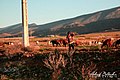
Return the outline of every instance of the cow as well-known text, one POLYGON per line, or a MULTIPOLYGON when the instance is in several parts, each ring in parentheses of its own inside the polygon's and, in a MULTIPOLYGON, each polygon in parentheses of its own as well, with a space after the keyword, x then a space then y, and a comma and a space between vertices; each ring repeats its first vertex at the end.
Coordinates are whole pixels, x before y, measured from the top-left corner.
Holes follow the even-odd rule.
POLYGON ((14 45, 14 43, 12 42, 0 42, 0 47, 5 47, 5 45, 14 45))
POLYGON ((67 39, 63 39, 62 42, 62 43, 65 48, 68 43, 68 40, 67 39))
MULTIPOLYGON (((55 39, 50 41, 51 44, 52 42, 53 48, 56 44, 56 47, 59 46, 63 45, 65 48, 68 44, 68 40, 67 39, 63 39, 61 38, 59 39, 55 39)), ((76 47, 78 45, 78 41, 74 41, 73 43, 76 47)))
POLYGON ((111 45, 114 46, 117 48, 120 44, 120 39, 117 40, 111 45))
POLYGON ((51 40, 50 43, 52 43, 53 47, 56 45, 56 48, 59 44, 60 47, 60 43, 61 43, 59 39, 53 39, 55 40, 51 40))
MULTIPOLYGON (((62 43, 65 48, 68 44, 68 40, 66 39, 62 39, 62 43)), ((78 46, 78 41, 73 41, 74 46, 78 46)))
POLYGON ((103 42, 101 48, 105 47, 103 46, 111 47, 112 45, 112 39, 110 38, 108 39, 107 39, 104 41, 103 42))

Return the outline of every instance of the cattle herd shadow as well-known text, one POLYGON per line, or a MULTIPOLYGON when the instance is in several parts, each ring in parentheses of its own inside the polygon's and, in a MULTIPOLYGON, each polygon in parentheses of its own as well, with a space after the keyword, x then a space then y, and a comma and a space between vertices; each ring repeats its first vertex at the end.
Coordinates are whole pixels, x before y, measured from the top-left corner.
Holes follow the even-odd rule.
MULTIPOLYGON (((1 56, 0 57, 0 79, 3 80, 10 80, 8 79, 15 80, 85 80, 91 80, 89 79, 96 80, 118 80, 116 79, 120 78, 120 49, 115 50, 97 51, 82 51, 77 50, 69 52, 66 52, 64 53, 56 49, 55 51, 45 54, 41 54, 37 53, 33 56, 29 57, 23 55, 26 53, 22 52, 14 54, 11 58, 10 55, 6 56, 5 55, 1 56), (93 72, 94 74, 94 75, 92 74, 93 72)), ((5 52, 3 51, 5 50, 0 50, 1 53, 5 52)), ((27 50, 29 54, 29 52, 31 51, 27 50)))

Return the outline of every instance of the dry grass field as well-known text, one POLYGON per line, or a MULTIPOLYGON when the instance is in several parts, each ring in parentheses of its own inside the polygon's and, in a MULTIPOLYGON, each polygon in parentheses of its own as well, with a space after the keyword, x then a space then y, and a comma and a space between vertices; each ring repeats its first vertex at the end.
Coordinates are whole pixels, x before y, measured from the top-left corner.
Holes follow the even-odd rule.
MULTIPOLYGON (((75 40, 78 41, 79 45, 77 47, 78 50, 79 46, 83 47, 86 46, 90 46, 89 43, 91 41, 100 41, 110 38, 114 38, 114 41, 120 38, 120 32, 106 32, 102 33, 95 33, 87 34, 77 35, 75 36, 75 40), (83 46, 82 44, 83 42, 83 46)), ((49 41, 52 40, 57 39, 61 39, 61 38, 65 39, 65 36, 56 36, 54 37, 49 37, 35 38, 30 38, 30 47, 37 50, 41 49, 41 50, 46 48, 47 49, 53 50, 56 49, 62 49, 66 51, 66 49, 69 47, 63 47, 63 45, 56 47, 52 47, 52 43, 51 45, 49 41)), ((13 46, 20 45, 22 46, 22 38, 16 38, 18 37, 14 38, 0 38, 0 42, 12 42, 15 44, 13 45, 9 45, 9 46, 13 46)), ((91 46, 96 46, 94 44, 91 46)), ((8 47, 8 45, 6 45, 3 47, 7 46, 8 47)))

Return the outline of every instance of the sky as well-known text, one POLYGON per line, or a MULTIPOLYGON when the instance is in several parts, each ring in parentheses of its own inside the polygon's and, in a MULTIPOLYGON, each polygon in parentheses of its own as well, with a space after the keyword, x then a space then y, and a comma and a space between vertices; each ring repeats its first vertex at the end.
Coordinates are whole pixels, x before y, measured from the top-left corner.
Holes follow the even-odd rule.
MULTIPOLYGON (((28 4, 28 18, 29 24, 34 23, 40 25, 56 21, 60 20, 65 19, 71 18, 95 12, 112 8, 120 6, 120 0, 27 0, 28 4)), ((12 25, 17 24, 22 22, 21 0, 0 0, 0 28, 6 27, 12 25)))

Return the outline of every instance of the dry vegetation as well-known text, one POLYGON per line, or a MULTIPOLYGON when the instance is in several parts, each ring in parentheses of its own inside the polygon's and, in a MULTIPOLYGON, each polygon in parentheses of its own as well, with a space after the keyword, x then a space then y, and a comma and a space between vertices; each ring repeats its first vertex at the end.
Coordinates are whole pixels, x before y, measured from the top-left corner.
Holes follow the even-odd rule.
MULTIPOLYGON (((50 45, 49 42, 50 40, 58 38, 66 38, 64 37, 56 36, 56 37, 36 38, 30 38, 30 47, 24 48, 23 49, 22 43, 22 39, 20 38, 2 38, 1 37, 0 42, 13 42, 14 44, 7 45, 9 44, 0 45, 0 79, 3 80, 50 80, 84 80, 82 79, 91 80, 117 80, 117 78, 120 78, 120 49, 118 48, 108 48, 100 49, 100 46, 98 45, 82 45, 76 46, 74 51, 68 52, 68 47, 59 46, 57 47, 52 47, 51 43, 50 45), (118 77, 114 76, 113 78, 106 76, 108 77, 100 77, 94 78, 96 77, 91 77, 91 73, 94 71, 99 73, 108 72, 113 73, 114 71, 117 76, 118 77), (38 42, 35 41, 40 41, 38 42)), ((113 37, 116 39, 120 38, 119 31, 117 34, 116 31, 113 35, 113 33, 103 33, 83 35, 78 35, 74 38, 79 41, 84 41, 99 40, 99 41, 103 40, 108 37, 113 37)))

